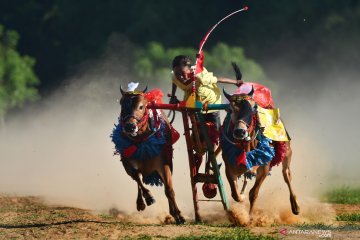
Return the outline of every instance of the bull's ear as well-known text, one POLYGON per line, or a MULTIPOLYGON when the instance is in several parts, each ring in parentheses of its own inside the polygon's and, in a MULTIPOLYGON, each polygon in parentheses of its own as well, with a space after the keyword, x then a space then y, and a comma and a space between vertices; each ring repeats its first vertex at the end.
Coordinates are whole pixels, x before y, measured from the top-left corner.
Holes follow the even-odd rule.
POLYGON ((247 94, 248 96, 253 97, 254 93, 254 88, 252 84, 252 88, 251 91, 247 94))
POLYGON ((122 88, 121 83, 120 86, 120 92, 123 96, 125 93, 125 92, 122 88))
POLYGON ((148 88, 148 86, 146 86, 144 90, 141 92, 145 93, 146 93, 146 92, 148 88))
POLYGON ((226 92, 224 88, 223 87, 223 92, 225 97, 230 101, 231 95, 226 92))

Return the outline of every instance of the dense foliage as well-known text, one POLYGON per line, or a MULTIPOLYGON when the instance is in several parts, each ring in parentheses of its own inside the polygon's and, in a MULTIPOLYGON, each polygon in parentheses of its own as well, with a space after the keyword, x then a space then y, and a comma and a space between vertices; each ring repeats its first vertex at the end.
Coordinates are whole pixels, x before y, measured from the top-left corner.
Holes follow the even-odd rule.
POLYGON ((6 29, 0 25, 0 125, 3 124, 5 114, 9 108, 22 106, 24 102, 30 100, 30 101, 38 99, 38 92, 35 86, 40 82, 33 71, 33 67, 35 63, 34 59, 28 56, 23 56, 18 53, 17 49, 17 45, 19 37, 18 33, 15 31, 4 30, 6 29))
MULTIPOLYGON (((170 48, 166 49, 163 45, 157 42, 150 42, 146 47, 138 49, 135 55, 134 71, 138 76, 140 80, 148 81, 150 80, 155 81, 164 80, 169 81, 169 79, 171 68, 171 63, 174 56, 182 54, 193 57, 193 65, 195 61, 194 57, 197 52, 197 50, 193 48, 170 48)), ((244 80, 266 83, 269 85, 269 80, 266 81, 265 75, 262 67, 253 60, 246 57, 244 53, 244 49, 240 47, 230 47, 223 43, 217 43, 209 52, 205 52, 205 66, 209 71, 213 71, 218 76, 225 76, 231 73, 230 77, 235 78, 231 65, 231 62, 236 62, 243 71, 244 76, 244 80)))
MULTIPOLYGON (((153 41, 161 43, 166 49, 179 47, 196 48, 201 38, 212 25, 228 13, 245 5, 249 5, 249 11, 233 17, 219 27, 209 41, 206 50, 210 49, 220 41, 232 46, 241 47, 246 50, 246 55, 263 65, 272 59, 276 60, 286 57, 286 62, 293 66, 302 65, 309 65, 325 71, 330 68, 357 68, 360 62, 360 0, 345 0, 341 1, 329 0, 308 1, 294 0, 290 2, 285 0, 270 1, 266 0, 237 0, 215 1, 204 0, 194 1, 187 0, 179 1, 106 0, 102 1, 92 0, 51 0, 47 1, 33 0, 16 0, 14 1, 1 1, 0 6, 0 23, 19 32, 21 36, 19 47, 20 52, 33 56, 37 59, 36 71, 41 80, 41 92, 56 88, 69 70, 78 63, 90 58, 95 58, 102 52, 110 35, 115 32, 124 35, 137 46, 141 47, 153 41)), ((265 71, 270 67, 265 65, 265 71)))

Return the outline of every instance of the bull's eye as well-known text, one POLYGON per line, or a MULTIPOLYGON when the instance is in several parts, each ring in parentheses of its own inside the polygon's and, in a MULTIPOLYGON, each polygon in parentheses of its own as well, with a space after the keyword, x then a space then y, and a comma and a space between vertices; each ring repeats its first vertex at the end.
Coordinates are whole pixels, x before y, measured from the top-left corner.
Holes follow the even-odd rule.
POLYGON ((143 110, 143 105, 141 105, 140 107, 139 105, 139 110, 143 110))

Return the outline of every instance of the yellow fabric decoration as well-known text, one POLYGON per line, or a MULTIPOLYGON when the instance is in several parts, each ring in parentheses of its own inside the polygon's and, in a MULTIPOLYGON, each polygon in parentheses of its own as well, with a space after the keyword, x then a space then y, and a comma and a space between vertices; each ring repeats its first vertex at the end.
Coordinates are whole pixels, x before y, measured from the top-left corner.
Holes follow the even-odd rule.
MULTIPOLYGON (((212 72, 209 72, 204 68, 202 72, 197 74, 196 77, 196 100, 202 102, 202 103, 217 104, 221 104, 221 92, 217 85, 216 86, 217 80, 217 79, 213 74, 212 72)), ((188 100, 192 92, 192 85, 191 83, 187 84, 187 85, 180 81, 176 78, 173 72, 172 73, 172 82, 178 87, 184 91, 184 100, 188 100)), ((213 111, 207 111, 210 112, 215 112, 213 111)))
POLYGON ((268 138, 275 141, 289 141, 288 137, 286 133, 285 127, 280 118, 280 112, 278 108, 274 109, 264 109, 259 106, 257 107, 259 119, 261 127, 265 127, 264 131, 264 135, 268 138))

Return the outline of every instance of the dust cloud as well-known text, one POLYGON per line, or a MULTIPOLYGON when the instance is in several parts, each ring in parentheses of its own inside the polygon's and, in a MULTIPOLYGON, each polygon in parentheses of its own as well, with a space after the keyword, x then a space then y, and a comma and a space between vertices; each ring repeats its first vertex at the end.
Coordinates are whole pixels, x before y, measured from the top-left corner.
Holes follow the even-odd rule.
MULTIPOLYGON (((9 117, 5 128, 0 131, 0 192, 6 194, 43 196, 48 202, 102 211, 115 208, 119 218, 146 223, 163 222, 168 213, 168 203, 162 188, 150 188, 157 202, 142 213, 136 213, 136 184, 125 172, 118 156, 113 156, 114 147, 110 140, 110 134, 119 114, 119 84, 126 86, 128 82, 137 80, 132 78, 128 68, 132 62, 127 57, 129 49, 110 39, 108 48, 100 59, 85 63, 67 80, 65 85, 52 95, 41 100, 39 104, 31 106, 9 117)), ((293 157, 292 165, 293 177, 293 185, 300 204, 301 214, 295 217, 291 214, 288 189, 282 177, 281 167, 275 167, 261 188, 255 213, 257 225, 270 224, 274 222, 286 223, 327 221, 332 218, 333 212, 329 206, 317 200, 321 192, 337 184, 350 184, 357 181, 357 171, 360 165, 357 120, 360 116, 358 91, 360 84, 340 76, 323 87, 314 89, 310 84, 304 87, 292 80, 293 73, 286 72, 282 75, 278 73, 279 89, 274 97, 277 106, 281 108, 282 116, 292 137, 293 157)), ((175 144, 173 182, 178 204, 187 219, 193 219, 193 208, 185 141, 183 137, 175 144)), ((228 222, 228 216, 223 210, 221 204, 201 203, 200 207, 205 221, 211 223, 228 222)), ((223 173, 223 179, 234 216, 238 219, 240 225, 245 225, 249 222, 248 209, 248 198, 242 205, 231 200, 229 185, 223 173)), ((165 94, 170 91, 170 82, 165 79, 160 83, 165 94)), ((176 115, 175 128, 183 132, 180 114, 176 115)), ((149 82, 150 87, 159 87, 149 82)), ((145 87, 145 83, 141 83, 139 88, 145 87)), ((248 186, 252 186, 253 180, 248 186)))
MULTIPOLYGON (((356 126, 360 115, 360 98, 359 94, 360 84, 357 75, 353 72, 345 72, 341 73, 328 69, 327 74, 322 75, 313 70, 306 68, 293 69, 284 62, 276 63, 268 63, 268 68, 277 69, 272 71, 272 79, 278 84, 273 96, 276 104, 281 110, 281 116, 292 138, 292 143, 293 154, 291 166, 293 178, 292 182, 300 207, 300 215, 296 216, 291 213, 288 188, 283 179, 281 166, 274 167, 271 172, 271 176, 267 177, 260 190, 255 212, 251 224, 257 226, 268 226, 274 223, 286 224, 301 223, 333 223, 336 215, 330 204, 324 203, 319 200, 322 194, 328 190, 345 185, 359 187, 360 147, 358 140, 359 131, 356 126)), ((232 215, 237 216, 237 225, 249 224, 248 217, 239 205, 234 203, 232 215)), ((248 184, 249 188, 254 184, 253 180, 248 184)), ((249 210, 248 197, 245 204, 249 210)))

